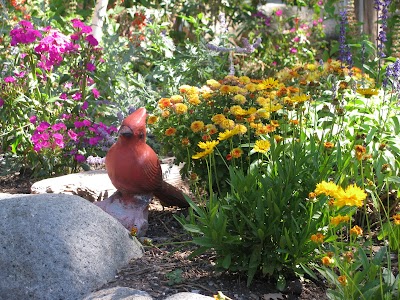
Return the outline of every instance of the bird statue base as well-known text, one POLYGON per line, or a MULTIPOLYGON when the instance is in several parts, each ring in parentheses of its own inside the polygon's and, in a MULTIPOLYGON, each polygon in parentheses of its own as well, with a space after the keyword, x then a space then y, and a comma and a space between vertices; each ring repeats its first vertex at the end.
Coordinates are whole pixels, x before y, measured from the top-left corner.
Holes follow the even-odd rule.
POLYGON ((143 236, 146 232, 148 228, 148 212, 149 204, 153 196, 151 194, 135 195, 124 195, 124 198, 119 191, 117 191, 106 199, 95 203, 99 207, 119 221, 122 225, 130 231, 135 233, 137 237, 138 236, 143 236))

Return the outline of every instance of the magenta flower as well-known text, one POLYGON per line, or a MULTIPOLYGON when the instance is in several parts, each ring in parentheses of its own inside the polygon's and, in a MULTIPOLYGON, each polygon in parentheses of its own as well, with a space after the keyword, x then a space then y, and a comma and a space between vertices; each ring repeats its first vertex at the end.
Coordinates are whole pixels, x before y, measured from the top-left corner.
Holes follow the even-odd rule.
POLYGON ((297 53, 297 49, 296 48, 292 48, 291 47, 290 52, 294 54, 295 53, 297 53))
POLYGON ((23 20, 19 22, 19 24, 15 28, 10 31, 11 40, 10 44, 11 46, 15 46, 19 44, 27 44, 35 42, 38 37, 39 39, 42 35, 39 31, 34 29, 32 24, 28 21, 23 20))
POLYGON ((89 125, 90 127, 91 123, 89 120, 86 119, 84 120, 83 121, 84 126, 88 127, 89 125))
POLYGON ((0 99, 0 106, 1 108, 4 104, 5 102, 1 97, 0 99))
POLYGON ((78 135, 71 129, 69 130, 68 131, 68 135, 71 140, 76 141, 77 141, 78 137, 78 135))
POLYGON ((60 100, 67 100, 67 98, 68 98, 66 93, 62 93, 59 97, 60 100))
POLYGON ((75 160, 80 163, 84 162, 86 160, 85 156, 80 154, 76 154, 75 156, 75 160))
POLYGON ((37 116, 34 115, 29 118, 30 123, 35 124, 37 120, 37 116))
POLYGON ((96 38, 92 35, 88 35, 85 39, 89 44, 95 47, 96 46, 99 44, 96 38))
POLYGON ((35 129, 39 132, 42 132, 46 130, 50 125, 49 123, 45 122, 41 122, 37 128, 35 129))
POLYGON ((100 94, 100 92, 95 88, 93 88, 92 91, 93 95, 95 99, 99 98, 100 94))
POLYGON ((81 99, 82 98, 82 94, 78 92, 72 95, 72 99, 77 101, 81 99))
POLYGON ((66 130, 66 125, 63 123, 57 123, 53 125, 52 128, 53 131, 57 131, 62 130, 60 129, 66 130))
POLYGON ((96 136, 98 137, 93 137, 89 138, 89 144, 92 146, 94 146, 98 144, 98 142, 103 138, 96 136))
POLYGON ((92 32, 92 28, 81 21, 77 19, 74 19, 70 22, 72 22, 74 28, 82 29, 81 30, 82 33, 86 33, 88 34, 92 32))
POLYGON ((86 101, 82 104, 81 108, 82 110, 86 110, 88 107, 88 102, 86 101))
POLYGON ((282 16, 283 12, 282 10, 278 10, 275 12, 276 16, 280 17, 278 16, 282 16))
POLYGON ((96 70, 96 66, 95 65, 91 63, 87 63, 86 66, 87 70, 91 72, 96 70))
POLYGON ((11 76, 6 77, 4 78, 4 82, 9 83, 13 83, 17 80, 13 77, 11 76))

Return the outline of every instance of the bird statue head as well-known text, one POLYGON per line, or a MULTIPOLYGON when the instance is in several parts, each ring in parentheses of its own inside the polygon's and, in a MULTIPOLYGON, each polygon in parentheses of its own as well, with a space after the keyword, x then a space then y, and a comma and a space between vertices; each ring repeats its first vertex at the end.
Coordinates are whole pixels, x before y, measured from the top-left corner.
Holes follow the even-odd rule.
POLYGON ((138 109, 124 119, 118 132, 119 137, 122 139, 134 140, 141 141, 145 141, 146 137, 146 115, 147 117, 146 109, 142 107, 138 109))

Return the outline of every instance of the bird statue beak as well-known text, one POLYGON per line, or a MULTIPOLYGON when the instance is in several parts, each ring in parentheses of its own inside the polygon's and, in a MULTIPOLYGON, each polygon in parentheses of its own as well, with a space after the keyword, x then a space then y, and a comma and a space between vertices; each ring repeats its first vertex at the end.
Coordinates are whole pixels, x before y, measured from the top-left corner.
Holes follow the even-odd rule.
POLYGON ((128 138, 133 136, 133 132, 131 128, 125 125, 122 125, 119 130, 118 133, 118 135, 126 137, 128 137, 128 138))

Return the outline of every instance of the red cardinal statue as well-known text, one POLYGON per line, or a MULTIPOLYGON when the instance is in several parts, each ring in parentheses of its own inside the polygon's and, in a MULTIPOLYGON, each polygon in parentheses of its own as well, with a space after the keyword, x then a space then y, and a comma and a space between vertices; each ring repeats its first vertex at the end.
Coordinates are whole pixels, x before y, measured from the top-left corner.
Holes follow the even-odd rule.
POLYGON ((147 229, 148 207, 150 201, 153 195, 159 198, 163 204, 171 206, 187 207, 188 205, 182 192, 170 184, 163 180, 162 172, 158 156, 150 146, 146 144, 146 108, 140 108, 123 120, 122 124, 118 132, 119 137, 117 141, 108 151, 105 162, 108 175, 117 190, 112 196, 96 204, 108 213, 116 218, 129 230, 135 227, 139 235, 143 235, 147 229))

